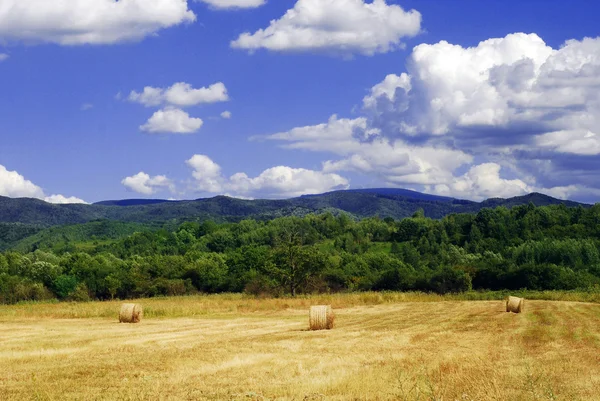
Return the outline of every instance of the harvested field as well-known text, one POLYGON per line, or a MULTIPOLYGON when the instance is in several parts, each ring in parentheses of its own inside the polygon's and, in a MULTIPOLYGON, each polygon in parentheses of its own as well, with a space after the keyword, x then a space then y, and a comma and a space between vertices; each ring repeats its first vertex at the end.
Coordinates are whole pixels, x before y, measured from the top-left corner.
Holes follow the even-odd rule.
POLYGON ((306 304, 318 302, 310 299, 249 301, 249 308, 242 308, 238 297, 213 304, 202 297, 135 301, 144 304, 145 318, 137 325, 119 324, 116 313, 120 303, 57 304, 0 307, 0 400, 114 399, 125 400, 266 400, 351 400, 600 400, 600 304, 531 300, 522 314, 505 313, 505 301, 390 302, 368 305, 359 302, 333 303, 336 313, 336 324, 333 330, 308 331, 306 304), (167 313, 172 302, 174 313, 167 313))

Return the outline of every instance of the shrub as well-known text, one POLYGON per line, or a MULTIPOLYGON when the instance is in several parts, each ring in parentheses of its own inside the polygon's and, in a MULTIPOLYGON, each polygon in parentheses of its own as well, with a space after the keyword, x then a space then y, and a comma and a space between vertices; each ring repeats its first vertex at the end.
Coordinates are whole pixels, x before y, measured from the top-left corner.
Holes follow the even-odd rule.
POLYGON ((449 267, 445 267, 441 270, 433 275, 430 281, 430 289, 439 294, 454 293, 468 291, 472 289, 472 284, 470 275, 462 270, 454 269, 449 267))

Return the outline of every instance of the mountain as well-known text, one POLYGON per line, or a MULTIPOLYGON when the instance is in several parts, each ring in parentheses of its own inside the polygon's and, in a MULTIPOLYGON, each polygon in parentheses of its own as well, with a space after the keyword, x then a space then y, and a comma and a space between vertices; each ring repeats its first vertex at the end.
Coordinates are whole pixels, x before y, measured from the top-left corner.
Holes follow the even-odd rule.
POLYGON ((161 203, 174 202, 169 200, 155 199, 127 199, 125 200, 111 200, 94 203, 94 205, 113 206, 133 206, 148 205, 161 203))
POLYGON ((421 200, 434 201, 448 201, 450 202, 455 200, 454 198, 441 196, 422 193, 415 191, 405 189, 397 188, 368 188, 364 189, 353 189, 345 190, 345 192, 363 193, 367 193, 376 194, 381 196, 402 197, 421 200))
MULTIPOLYGON (((479 203, 475 202, 431 195, 400 189, 387 189, 383 188, 335 191, 317 195, 309 195, 283 200, 245 200, 222 196, 188 201, 138 200, 109 201, 91 205, 74 204, 62 205, 50 204, 37 199, 23 198, 17 199, 0 197, 0 223, 18 223, 32 230, 38 230, 42 227, 70 224, 78 224, 101 219, 137 223, 175 223, 190 220, 238 221, 245 218, 266 219, 292 215, 302 216, 311 213, 330 212, 334 214, 347 213, 356 218, 374 216, 400 218, 410 216, 419 209, 423 209, 427 217, 440 218, 451 213, 476 212, 482 208, 502 206, 510 207, 531 202, 538 206, 556 204, 564 204, 568 206, 590 206, 574 202, 561 200, 537 193, 507 199, 497 198, 489 199, 479 203)), ((21 231, 26 229, 21 225, 21 231)))
POLYGON ((526 195, 514 197, 506 199, 500 198, 490 198, 480 203, 481 207, 492 208, 500 206, 511 207, 530 203, 530 202, 538 206, 544 206, 558 204, 563 204, 569 207, 575 207, 580 205, 585 207, 589 205, 567 200, 560 200, 544 194, 534 192, 526 195))

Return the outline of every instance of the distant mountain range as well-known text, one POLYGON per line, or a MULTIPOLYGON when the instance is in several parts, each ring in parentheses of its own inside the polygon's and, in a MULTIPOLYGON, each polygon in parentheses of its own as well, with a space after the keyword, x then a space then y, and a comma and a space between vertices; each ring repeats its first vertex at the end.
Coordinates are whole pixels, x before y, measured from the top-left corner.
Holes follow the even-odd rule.
POLYGON ((505 206, 510 207, 531 202, 538 206, 557 204, 564 204, 568 206, 590 206, 571 201, 565 201, 537 193, 507 199, 493 198, 480 202, 476 202, 420 193, 403 189, 380 188, 337 191, 282 200, 246 200, 221 196, 203 199, 180 201, 174 201, 155 199, 136 199, 113 201, 105 201, 90 205, 74 204, 60 205, 47 203, 37 199, 0 197, 0 223, 16 223, 46 227, 59 225, 83 223, 101 219, 139 223, 177 222, 192 220, 238 221, 245 218, 268 219, 284 216, 328 212, 338 214, 343 212, 357 218, 374 216, 387 217, 398 219, 410 216, 419 209, 423 209, 427 217, 440 218, 451 213, 475 212, 485 207, 505 206))
POLYGON ((538 206, 561 204, 571 207, 579 206, 586 207, 590 205, 556 199, 546 195, 535 193, 506 199, 494 198, 478 202, 426 194, 403 189, 378 188, 337 191, 282 200, 245 200, 222 196, 204 199, 177 201, 154 199, 137 199, 105 201, 90 205, 74 204, 60 205, 47 203, 37 199, 0 197, 0 250, 12 248, 28 251, 39 245, 56 243, 57 239, 72 241, 95 237, 108 239, 117 238, 145 229, 155 229, 162 226, 173 227, 185 221, 201 221, 209 219, 218 222, 235 222, 246 218, 269 219, 285 216, 302 216, 312 213, 330 212, 335 215, 345 213, 355 218, 362 218, 375 216, 399 219, 413 215, 417 210, 422 209, 427 217, 440 218, 452 213, 475 213, 483 208, 508 207, 532 203, 538 206))

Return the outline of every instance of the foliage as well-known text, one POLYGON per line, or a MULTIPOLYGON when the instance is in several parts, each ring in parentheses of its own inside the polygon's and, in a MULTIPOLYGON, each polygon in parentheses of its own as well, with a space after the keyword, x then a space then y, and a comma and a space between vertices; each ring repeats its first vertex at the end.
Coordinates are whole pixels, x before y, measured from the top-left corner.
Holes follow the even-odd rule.
POLYGON ((148 296, 168 296, 199 293, 245 292, 262 296, 272 296, 376 290, 422 291, 442 294, 467 292, 472 290, 521 291, 569 290, 596 291, 600 284, 600 204, 589 208, 554 205, 538 207, 528 204, 510 208, 481 209, 477 214, 451 214, 439 220, 428 218, 426 211, 417 210, 409 217, 399 220, 371 217, 356 221, 343 213, 282 217, 268 221, 248 219, 235 223, 218 223, 208 220, 156 227, 102 221, 45 230, 33 236, 44 239, 36 249, 28 248, 0 253, 0 302, 5 303, 53 298, 65 300, 109 299, 148 296), (66 234, 72 246, 64 247, 66 234))

